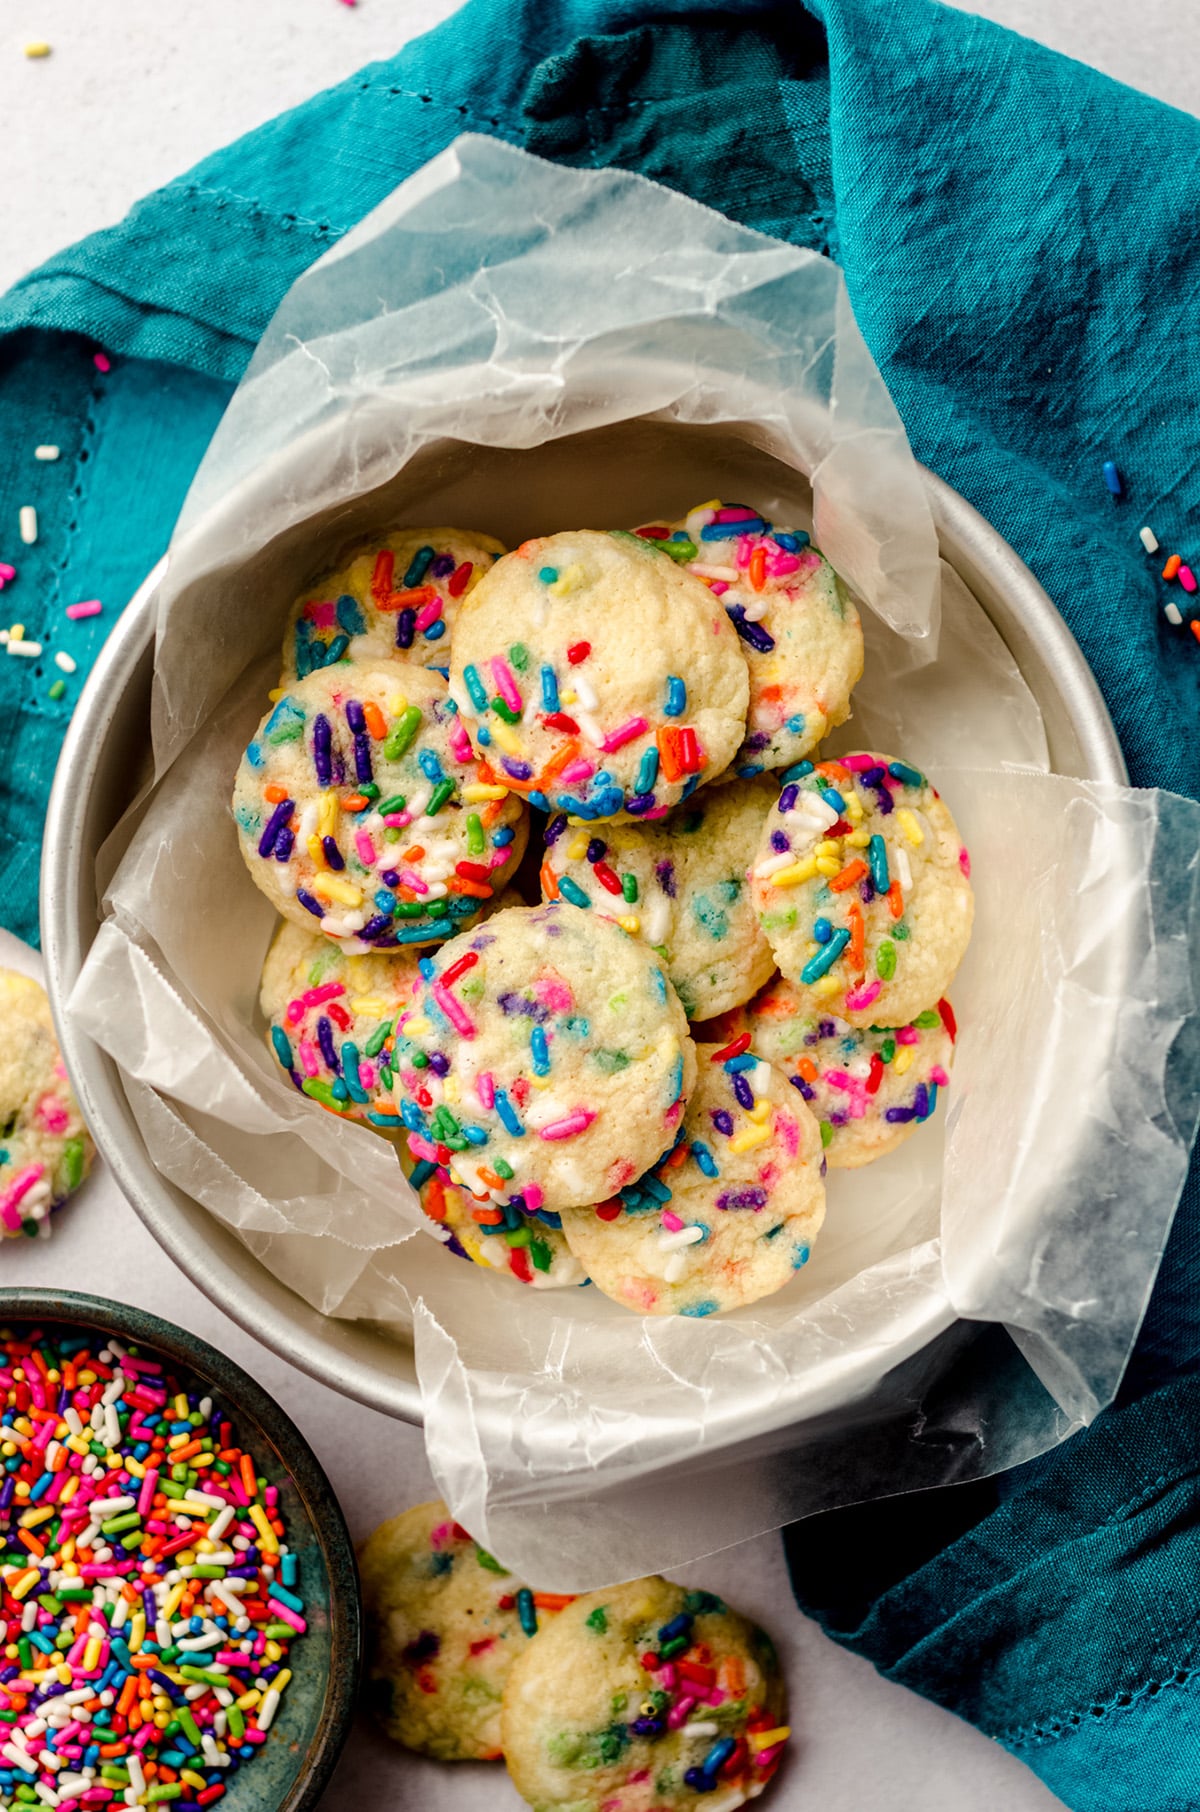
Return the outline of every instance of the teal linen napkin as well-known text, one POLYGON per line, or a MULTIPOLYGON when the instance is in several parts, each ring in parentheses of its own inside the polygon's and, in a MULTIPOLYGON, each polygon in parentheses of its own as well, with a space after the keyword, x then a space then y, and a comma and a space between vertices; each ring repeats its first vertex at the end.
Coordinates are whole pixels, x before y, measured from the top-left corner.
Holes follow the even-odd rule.
MULTIPOLYGON (((21 568, 0 609, 47 646, 40 663, 0 659, 0 917, 25 936, 36 936, 36 858, 46 793, 77 678, 61 703, 47 699, 59 646, 86 666, 121 604, 161 552, 189 478, 257 338, 293 277, 406 176, 466 128, 495 133, 549 158, 636 168, 764 231, 829 252, 843 264, 859 321, 908 427, 915 451, 993 520, 1055 597, 1103 685, 1136 783, 1200 793, 1196 714, 1200 647, 1162 616, 1164 553, 1200 548, 1200 340, 1191 293, 1200 237, 1200 124, 985 23, 923 0, 809 0, 809 6, 618 0, 474 0, 437 31, 220 153, 137 207, 124 224, 65 252, 0 300, 0 558, 21 568), (36 504, 42 537, 32 550, 15 545, 16 508, 36 504), (106 614, 69 625, 64 606, 97 595, 106 614), (1126 493, 1114 501, 1100 473, 1110 457, 1122 468, 1126 493), (57 465, 35 465, 31 448, 49 439, 64 449, 57 465), (1153 560, 1137 540, 1146 522, 1165 545, 1153 560), (91 360, 99 345, 114 359, 106 375, 91 360)), ((1200 1422, 1200 1194, 1193 1171, 1122 1399, 1083 1436, 1002 1481, 811 1519, 789 1544, 800 1597, 842 1641, 1014 1747, 1071 1806, 1162 1812, 1200 1804, 1199 1664, 1193 1607, 1200 1556, 1200 1492, 1190 1430, 1200 1422)))

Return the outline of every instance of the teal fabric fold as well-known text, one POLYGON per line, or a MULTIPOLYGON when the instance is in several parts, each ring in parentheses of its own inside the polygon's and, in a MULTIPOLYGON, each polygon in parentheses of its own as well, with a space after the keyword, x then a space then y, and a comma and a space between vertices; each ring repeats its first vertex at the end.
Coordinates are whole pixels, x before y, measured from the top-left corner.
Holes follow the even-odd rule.
MULTIPOLYGON (((46 647, 40 662, 0 658, 0 918, 35 939, 37 852, 53 761, 80 679, 122 604, 162 552, 188 481, 261 332, 292 280, 401 181, 464 130, 486 131, 565 163, 634 167, 751 225, 838 258, 863 331, 904 418, 916 453, 991 519, 1042 580, 1080 641, 1108 699, 1135 782, 1200 795, 1196 641, 1164 618, 1163 557, 1200 549, 1200 333, 1192 294, 1200 239, 1200 124, 984 22, 925 0, 751 0, 741 5, 705 0, 475 0, 433 33, 228 148, 137 206, 124 223, 62 253, 0 300, 0 492, 13 503, 0 529, 0 558, 20 568, 0 611, 46 647), (21 502, 37 505, 42 535, 29 550, 9 541, 21 502), (58 647, 79 661, 63 701, 48 699, 58 647), (98 595, 105 614, 72 625, 64 606, 98 595), (1100 476, 1105 459, 1121 467, 1126 491, 1114 501, 1100 476), (1152 559, 1137 538, 1147 522, 1164 545, 1152 559), (35 464, 32 448, 57 442, 59 462, 35 464)), ((1200 1757, 1192 1603, 1200 1555, 1200 1502, 1190 1433, 1200 1421, 1200 1192, 1193 1172, 1122 1397, 1089 1431, 1007 1478, 810 1519, 788 1545, 799 1596, 841 1640, 1014 1748, 1071 1807, 1170 1812, 1200 1804, 1200 1757)))

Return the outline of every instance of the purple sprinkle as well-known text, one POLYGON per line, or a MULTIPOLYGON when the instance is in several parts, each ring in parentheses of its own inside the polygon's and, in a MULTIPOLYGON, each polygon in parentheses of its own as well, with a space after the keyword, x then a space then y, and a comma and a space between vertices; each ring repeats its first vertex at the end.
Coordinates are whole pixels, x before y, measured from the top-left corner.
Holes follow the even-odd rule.
POLYGON ((409 649, 412 645, 415 633, 415 611, 407 607, 398 612, 396 632, 396 646, 401 649, 409 649))
POLYGON ((652 792, 630 796, 626 799, 625 808, 626 812, 633 816, 640 816, 654 809, 656 803, 656 795, 652 792))
POLYGON ((364 785, 373 781, 373 767, 369 735, 364 732, 354 734, 354 754, 356 779, 364 785))
POLYGON ((285 863, 289 860, 293 847, 295 834, 290 827, 285 826, 277 837, 275 848, 275 860, 280 863, 285 863))
POLYGON ((380 878, 385 885, 392 888, 397 887, 400 883, 400 877, 398 871, 393 869, 389 869, 381 872, 380 878))
POLYGON ((424 1630, 402 1650, 401 1659, 410 1666, 417 1667, 435 1658, 440 1650, 440 1639, 436 1633, 430 1630, 424 1630))
POLYGON ((828 1116, 830 1124, 836 1127, 845 1126, 848 1122, 849 1116, 846 1111, 834 1111, 828 1116))
POLYGON ((393 923, 390 914, 382 913, 373 917, 363 926, 358 935, 363 941, 374 941, 393 928, 393 923))
POLYGON ((590 865, 601 861, 605 856, 607 849, 606 843, 598 838, 593 838, 587 843, 586 858, 590 865))
POLYGON ((533 774, 532 766, 526 762, 504 756, 501 762, 501 766, 512 778, 523 781, 531 779, 533 774))
POLYGON ((790 784, 781 791, 778 802, 778 810, 782 813, 787 813, 793 808, 800 789, 794 784, 790 784))
POLYGON ((752 1187, 740 1190, 728 1191, 717 1197, 715 1205, 718 1209, 728 1210, 749 1209, 758 1211, 767 1204, 767 1192, 764 1188, 752 1187))
POLYGON ((357 735, 365 731, 366 725, 362 706, 359 701, 351 699, 346 702, 345 713, 351 731, 357 735))
POLYGON ((674 863, 669 859, 664 859, 656 864, 655 873, 661 887, 668 898, 675 899, 677 892, 674 871, 674 863))
POLYGON ((884 1118, 889 1123, 898 1124, 910 1122, 915 1116, 914 1108, 893 1107, 885 1110, 884 1118))
POLYGON ((771 739, 769 734, 765 732, 757 732, 747 738, 743 746, 747 752, 759 753, 767 747, 771 739))
POLYGON ((885 768, 881 765, 875 765, 863 771, 860 776, 861 782, 868 787, 878 789, 884 780, 885 768))
POLYGON ((862 903, 866 905, 871 905, 875 898, 875 890, 872 882, 868 879, 864 879, 859 885, 859 892, 862 903))
POLYGON ((913 1099, 913 1112, 919 1120, 927 1117, 929 1113, 929 1092, 925 1083, 920 1083, 916 1088, 913 1099))
POLYGON ((727 614, 732 622, 739 637, 758 652, 771 652, 775 647, 775 641, 760 623, 748 621, 744 608, 740 604, 727 608, 727 614))
POLYGON ((521 1016, 529 1018, 539 1024, 545 1024, 550 1018, 549 1010, 542 1005, 513 992, 507 992, 498 997, 498 1003, 507 1016, 521 1016))
POLYGON ((322 846, 325 856, 330 868, 335 871, 343 871, 345 865, 340 849, 333 835, 324 835, 322 839, 322 846))
POLYGON ((455 560, 452 554, 443 553, 436 556, 429 566, 429 576, 436 578, 448 577, 455 569, 455 560))
POLYGON ((815 1090, 799 1075, 795 1075, 789 1078, 793 1087, 797 1089, 806 1101, 811 1101, 814 1097, 815 1090))
POLYGON ((790 843, 786 833, 777 829, 771 833, 771 848, 778 853, 790 852, 790 843))
POLYGON ((324 917, 324 908, 313 896, 302 888, 298 888, 296 896, 299 903, 309 912, 320 919, 324 917))
POLYGON ((548 848, 558 840, 567 828, 569 822, 565 813, 559 813, 549 821, 545 831, 545 843, 548 848))
POLYGON ((438 1076, 445 1076, 451 1067, 450 1060, 445 1054, 436 1051, 429 1054, 429 1066, 438 1076))
POLYGON ((340 1063, 333 1035, 332 1024, 328 1017, 321 1015, 317 1025, 317 1040, 327 1066, 334 1074, 340 1074, 340 1063))
POLYGON ((820 1021, 818 1025, 818 1033, 821 1038, 829 1038, 835 1036, 836 1032, 836 1027, 833 1020, 826 1018, 820 1021))
POLYGON ((715 1128, 726 1137, 731 1137, 734 1129, 734 1122, 732 1116, 727 1110, 720 1109, 711 1111, 711 1117, 715 1128))
POLYGON ((742 1072, 735 1072, 731 1077, 734 1093, 739 1103, 747 1112, 754 1107, 754 1097, 752 1089, 742 1072))
POLYGON ((272 854, 277 840, 287 821, 295 809, 295 801, 286 798, 275 807, 261 835, 258 847, 260 857, 267 858, 272 854))
POLYGON ((326 789, 332 782, 331 743, 331 728, 328 718, 322 713, 318 713, 313 721, 313 757, 318 785, 326 789))

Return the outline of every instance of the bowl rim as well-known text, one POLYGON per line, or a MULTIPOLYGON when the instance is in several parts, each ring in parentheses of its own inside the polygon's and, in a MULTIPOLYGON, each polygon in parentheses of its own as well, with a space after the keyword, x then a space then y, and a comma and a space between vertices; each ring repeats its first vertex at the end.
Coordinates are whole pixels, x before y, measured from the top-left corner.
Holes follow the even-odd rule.
POLYGON ((145 1309, 90 1294, 22 1286, 0 1286, 0 1326, 21 1322, 91 1328, 152 1349, 174 1361, 179 1368, 216 1387, 237 1411, 255 1422, 293 1480, 312 1522, 329 1586, 330 1656, 323 1700, 307 1765, 275 1812, 316 1812, 353 1726, 363 1663, 363 1610, 354 1545, 337 1494, 306 1437, 276 1399, 237 1362, 198 1335, 145 1309), (336 1582, 352 1581, 352 1592, 336 1582))
MULTIPOLYGON (((244 1248, 236 1247, 241 1264, 233 1262, 234 1234, 209 1216, 231 1252, 218 1251, 216 1239, 188 1222, 173 1200, 179 1191, 160 1177, 145 1151, 114 1061, 72 1025, 64 1009, 99 925, 93 872, 80 858, 92 781, 127 686, 153 639, 155 592, 167 564, 165 555, 135 593, 101 651, 80 696, 65 738, 47 811, 41 875, 42 926, 47 986, 60 1043, 85 1119, 93 1130, 106 1129, 98 1143, 125 1196, 153 1235, 196 1286, 237 1323, 283 1358, 335 1390, 393 1417, 421 1426, 425 1415, 411 1345, 394 1342, 385 1356, 378 1333, 367 1323, 337 1323, 339 1339, 329 1333, 329 1320, 256 1262, 248 1283, 244 1248), (124 1123, 131 1136, 123 1139, 112 1132, 124 1123)), ((1129 783, 1124 757, 1101 690, 1072 632, 1035 576, 986 518, 939 477, 918 464, 942 550, 976 596, 980 577, 1005 599, 1015 625, 1052 673, 1076 740, 1080 770, 1092 780, 1118 785, 1129 783)), ((928 1344, 956 1320, 949 1307, 908 1331, 893 1353, 894 1365, 928 1344)))

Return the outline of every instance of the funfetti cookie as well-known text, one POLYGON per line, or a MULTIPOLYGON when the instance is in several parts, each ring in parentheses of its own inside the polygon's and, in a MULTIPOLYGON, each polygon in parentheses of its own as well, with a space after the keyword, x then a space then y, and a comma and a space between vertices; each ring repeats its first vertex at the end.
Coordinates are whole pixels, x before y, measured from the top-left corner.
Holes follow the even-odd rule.
POLYGON ((46 1236, 50 1230, 50 1216, 76 1190, 90 1171, 94 1150, 62 1063, 46 994, 38 983, 12 970, 0 969, 0 1236, 46 1236))
POLYGON ((748 999, 774 969, 774 958, 752 907, 747 875, 777 791, 769 781, 737 781, 698 793, 656 824, 621 823, 571 827, 566 814, 556 814, 546 829, 542 884, 545 898, 560 898, 577 907, 616 914, 624 929, 641 936, 659 955, 690 1019, 704 1019, 748 999))
POLYGON ((490 1194, 500 1202, 519 1196, 525 1212, 559 1211, 566 1205, 603 1199, 641 1174, 674 1139, 695 1080, 695 1053, 683 1009, 654 952, 611 919, 554 904, 505 910, 421 961, 421 984, 410 1011, 396 1023, 395 1092, 413 1157, 444 1166, 473 1193, 490 1194))
POLYGON ((812 766, 808 761, 791 770, 767 822, 751 875, 753 903, 782 975, 795 984, 807 1011, 831 1013, 858 1027, 906 1025, 944 996, 967 948, 974 912, 969 859, 950 812, 926 777, 907 762, 872 753, 855 753, 812 766))
POLYGON ((591 1280, 602 1292, 641 1314, 704 1316, 741 1307, 783 1287, 808 1260, 825 1212, 824 1164, 818 1123, 782 1073, 750 1053, 703 1044, 697 1047, 698 1079, 677 1145, 652 1171, 605 1203, 563 1211, 563 1232, 591 1280))
POLYGON ((367 1704, 387 1734, 410 1749, 444 1761, 499 1759, 502 1690, 513 1662, 529 1646, 532 1635, 572 1599, 564 1595, 532 1594, 450 1518, 445 1504, 437 1501, 416 1506, 383 1523, 364 1543, 359 1554, 367 1634, 367 1704))
POLYGON ((460 609, 452 653, 452 691, 474 743, 507 783, 539 805, 599 822, 625 813, 643 819, 665 811, 726 770, 743 739, 749 691, 746 659, 728 616, 706 587, 648 542, 627 533, 579 530, 529 541, 496 563, 460 609))
POLYGON ((949 1085, 957 1028, 951 1004, 944 997, 906 1026, 858 1028, 828 1013, 813 1015, 809 1001, 786 979, 776 976, 751 1002, 718 1017, 703 1028, 704 1035, 750 1050, 782 1070, 816 1115, 829 1167, 856 1168, 887 1154, 933 1116, 941 1092, 949 1085))
POLYGON ((474 755, 441 676, 422 668, 380 664, 337 663, 287 687, 259 726, 239 765, 232 802, 240 844, 251 877, 285 917, 360 951, 439 941, 479 915, 515 870, 527 840, 528 814, 522 802, 474 755))
POLYGON ((402 530, 384 538, 369 541, 344 554, 337 569, 323 575, 300 595, 289 614, 282 650, 282 685, 346 658, 357 660, 397 659, 440 668, 449 665, 450 630, 461 603, 504 549, 502 543, 477 531, 437 528, 402 530))
POLYGON ((760 1794, 778 1766, 788 1737, 786 1688, 774 1646, 766 1634, 709 1592, 687 1590, 654 1575, 577 1598, 563 1609, 512 1664, 504 1691, 502 1745, 512 1781, 536 1812, 727 1812, 760 1794))
POLYGON ((693 509, 681 523, 652 523, 636 530, 639 536, 653 540, 688 572, 701 579, 725 608, 743 644, 751 675, 747 733, 730 770, 744 776, 787 767, 808 754, 830 731, 849 717, 851 692, 863 672, 863 636, 859 615, 840 578, 803 530, 777 528, 750 506, 722 504, 716 500, 693 509))
POLYGON ((476 1264, 538 1289, 577 1287, 587 1282, 583 1268, 569 1247, 561 1228, 561 1217, 549 1210, 526 1211, 520 1199, 497 1201, 489 1195, 474 1196, 452 1179, 443 1167, 409 1158, 412 1182, 417 1189, 422 1208, 448 1250, 476 1264))

